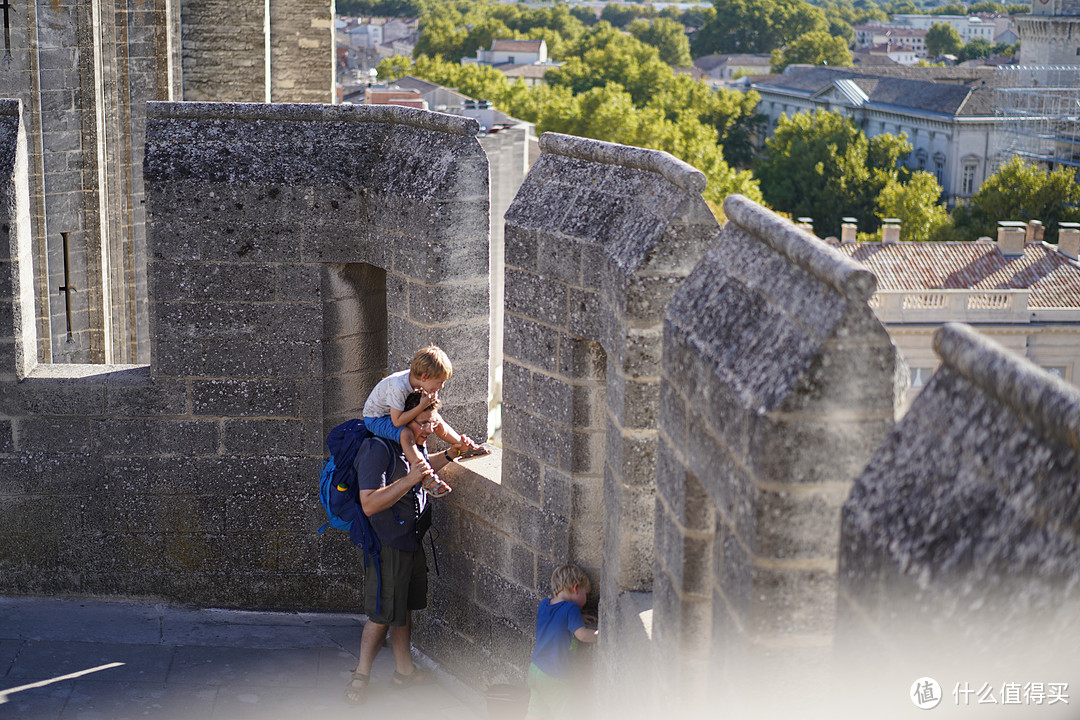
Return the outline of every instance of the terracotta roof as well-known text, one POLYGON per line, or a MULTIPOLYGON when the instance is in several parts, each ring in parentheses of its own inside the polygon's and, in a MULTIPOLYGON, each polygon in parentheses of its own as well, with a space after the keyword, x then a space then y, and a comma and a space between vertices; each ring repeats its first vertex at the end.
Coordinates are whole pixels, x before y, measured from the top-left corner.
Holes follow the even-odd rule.
POLYGON ((513 51, 540 52, 542 40, 525 40, 497 39, 493 41, 491 51, 513 51))
POLYGON ((869 242, 840 245, 837 249, 865 265, 878 277, 878 290, 927 290, 950 289, 993 290, 1031 289, 1029 307, 1036 308, 1080 307, 1080 264, 1057 252, 1054 246, 1040 242, 1026 244, 1023 256, 1007 257, 1002 255, 996 244, 984 242, 906 242, 894 243, 869 242))

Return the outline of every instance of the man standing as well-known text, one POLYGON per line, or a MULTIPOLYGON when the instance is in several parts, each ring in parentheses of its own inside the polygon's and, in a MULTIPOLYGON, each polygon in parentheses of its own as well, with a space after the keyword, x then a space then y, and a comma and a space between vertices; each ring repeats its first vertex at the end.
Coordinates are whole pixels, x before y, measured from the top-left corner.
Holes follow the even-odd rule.
POLYGON ((372 437, 363 442, 354 460, 360 504, 381 544, 379 569, 368 562, 365 573, 365 611, 369 618, 363 629, 358 664, 346 693, 346 701, 355 704, 362 703, 376 653, 382 645, 388 630, 396 666, 393 681, 396 686, 403 687, 435 681, 430 673, 414 665, 411 656, 411 612, 427 606, 427 569, 425 553, 421 543, 423 533, 430 524, 430 509, 427 492, 420 486, 422 482, 449 462, 444 451, 429 458, 424 445, 438 419, 436 412, 440 401, 415 391, 405 399, 405 412, 425 401, 426 407, 408 425, 414 436, 418 450, 425 460, 410 467, 400 446, 390 441, 372 437))

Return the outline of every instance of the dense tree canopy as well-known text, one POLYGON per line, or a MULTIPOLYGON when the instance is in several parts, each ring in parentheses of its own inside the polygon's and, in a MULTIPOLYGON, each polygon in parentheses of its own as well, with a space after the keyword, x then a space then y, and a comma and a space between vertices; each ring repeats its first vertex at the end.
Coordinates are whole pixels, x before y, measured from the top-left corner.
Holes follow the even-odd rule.
POLYGON ((388 17, 419 17, 424 9, 424 0, 336 0, 336 12, 341 15, 355 17, 365 16, 388 17))
POLYGON ((899 179, 898 163, 911 149, 905 136, 879 135, 868 140, 851 119, 835 113, 819 111, 813 114, 798 114, 790 118, 782 115, 773 136, 766 141, 765 155, 756 167, 765 200, 775 209, 797 216, 812 216, 815 220, 815 228, 824 233, 838 235, 842 216, 855 216, 862 229, 874 230, 879 223, 876 207, 878 196, 891 179, 899 179))
POLYGON ((716 204, 733 191, 761 199, 757 184, 748 171, 738 171, 725 159, 723 143, 728 142, 744 154, 750 149, 746 139, 754 129, 757 95, 726 91, 715 92, 703 83, 672 72, 671 68, 658 60, 656 50, 602 22, 580 41, 580 48, 587 48, 584 58, 572 57, 560 70, 571 69, 547 86, 531 88, 520 82, 511 83, 494 68, 475 64, 462 65, 437 58, 393 58, 379 63, 380 78, 390 79, 409 72, 476 98, 488 99, 509 115, 535 123, 538 132, 553 131, 666 151, 703 171, 709 181, 705 198, 716 204))
POLYGON ((923 171, 915 171, 906 183, 901 182, 900 177, 890 177, 881 191, 877 200, 878 214, 880 218, 898 218, 901 222, 901 241, 924 241, 932 239, 936 233, 949 224, 950 218, 945 208, 938 204, 942 189, 933 174, 923 171))
POLYGON ((955 55, 963 48, 963 42, 957 30, 951 25, 947 23, 934 23, 927 32, 925 39, 926 52, 931 57, 937 57, 944 54, 955 55))
POLYGON ((696 33, 692 46, 693 54, 697 57, 717 53, 768 53, 793 41, 805 33, 816 31, 828 31, 828 26, 824 11, 801 0, 715 0, 716 16, 696 33))
POLYGON ((844 37, 834 36, 825 31, 813 31, 802 35, 784 48, 772 50, 772 72, 781 73, 788 65, 795 64, 846 66, 852 66, 852 54, 844 37))
POLYGON ((1080 185, 1071 169, 1059 167, 1049 172, 1015 156, 1002 166, 984 182, 968 204, 957 208, 953 214, 955 229, 953 236, 958 239, 972 240, 982 236, 996 237, 997 222, 1003 220, 1027 221, 1033 219, 1040 220, 1047 229, 1047 240, 1056 241, 1058 222, 1080 222, 1080 185))
POLYGON ((688 67, 692 64, 689 41, 684 28, 680 23, 667 17, 659 17, 651 22, 641 19, 633 21, 627 28, 628 32, 640 41, 657 49, 660 59, 670 66, 679 68, 688 67))

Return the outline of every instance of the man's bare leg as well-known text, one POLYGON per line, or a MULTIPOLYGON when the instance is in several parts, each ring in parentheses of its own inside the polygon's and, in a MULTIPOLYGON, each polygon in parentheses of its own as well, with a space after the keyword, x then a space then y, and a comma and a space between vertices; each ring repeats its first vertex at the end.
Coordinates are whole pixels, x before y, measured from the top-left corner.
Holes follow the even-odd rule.
POLYGON ((406 624, 403 626, 390 628, 390 643, 394 655, 396 670, 400 675, 409 675, 415 670, 411 654, 411 636, 412 616, 411 611, 407 615, 406 624))

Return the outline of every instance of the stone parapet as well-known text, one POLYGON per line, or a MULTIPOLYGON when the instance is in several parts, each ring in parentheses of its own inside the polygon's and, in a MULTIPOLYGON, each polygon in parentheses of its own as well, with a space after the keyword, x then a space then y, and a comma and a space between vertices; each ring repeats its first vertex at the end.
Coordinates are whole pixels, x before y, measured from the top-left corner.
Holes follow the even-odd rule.
MULTIPOLYGON (((152 104, 148 110, 145 175, 148 225, 149 324, 152 334, 150 365, 36 366, 19 373, 14 356, 0 379, 0 544, 5 548, 0 593, 148 596, 208 605, 354 610, 361 606, 361 563, 344 534, 315 536, 324 519, 315 496, 326 431, 345 418, 358 416, 370 387, 389 371, 407 367, 416 348, 435 343, 449 351, 457 370, 445 390, 446 418, 459 430, 484 438, 487 424, 487 172, 472 122, 415 111, 306 106, 152 104), (63 533, 47 516, 66 507, 63 533)), ((26 252, 20 240, 11 246, 19 252, 3 276, 9 308, 26 307, 19 291, 26 252)), ((0 107, 0 142, 18 126, 0 107)), ((18 144, 7 141, 0 158, 15 168, 18 144)), ((11 216, 12 237, 23 226, 11 216)))
MULTIPOLYGON (((581 565, 593 578, 594 600, 599 595, 602 633, 615 638, 620 598, 625 592, 651 591, 659 382, 662 316, 667 303, 716 234, 719 227, 700 194, 705 182, 701 173, 665 153, 546 133, 539 141, 543 154, 533 167, 506 215, 505 239, 504 450, 503 485, 535 504, 551 526, 568 528, 560 544, 537 556, 538 587, 551 566, 570 561, 581 565)), ((605 663, 617 675, 616 645, 610 645, 605 663)))
POLYGON ((729 703, 758 698, 767 678, 781 688, 768 702, 790 701, 816 680, 826 679, 833 635, 840 510, 853 481, 893 423, 896 374, 903 371, 887 335, 867 304, 876 284, 873 275, 816 238, 739 195, 724 201, 728 222, 714 244, 676 292, 666 312, 660 389, 656 519, 656 566, 653 638, 665 697, 678 696, 691 703, 722 697, 729 703))
POLYGON ((1063 667, 1075 661, 1077 587, 1080 547, 1075 538, 1076 484, 1080 470, 1080 392, 964 326, 950 323, 935 334, 935 348, 943 363, 857 480, 844 509, 840 564, 841 591, 839 650, 852 663, 886 662, 902 668, 933 663, 943 673, 974 667, 1004 676, 1025 676, 1049 667, 1063 667), (927 644, 923 631, 936 640, 927 644), (917 621, 920 633, 909 631, 917 621))

